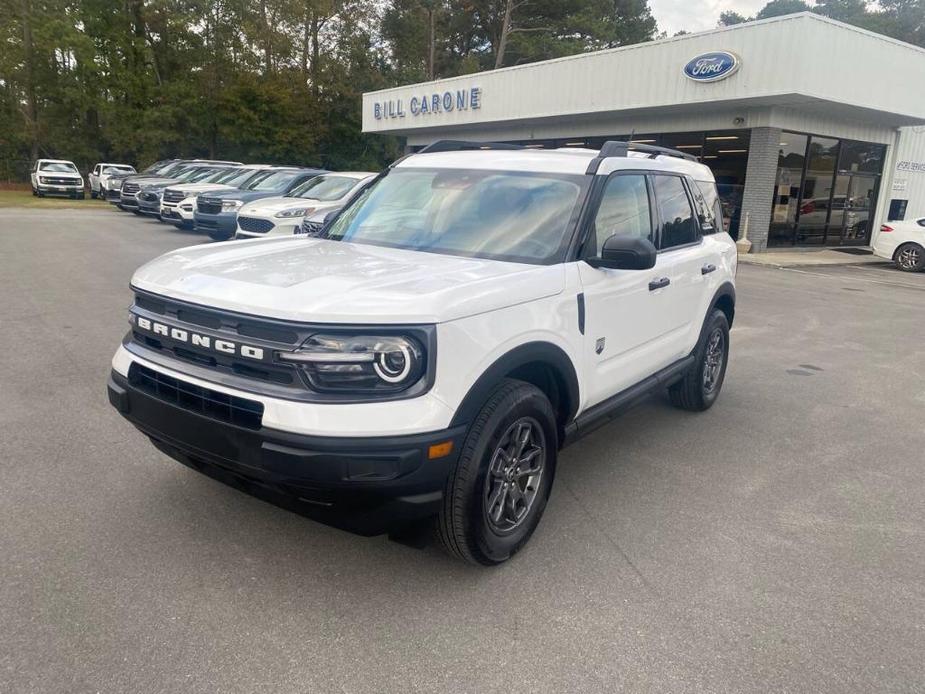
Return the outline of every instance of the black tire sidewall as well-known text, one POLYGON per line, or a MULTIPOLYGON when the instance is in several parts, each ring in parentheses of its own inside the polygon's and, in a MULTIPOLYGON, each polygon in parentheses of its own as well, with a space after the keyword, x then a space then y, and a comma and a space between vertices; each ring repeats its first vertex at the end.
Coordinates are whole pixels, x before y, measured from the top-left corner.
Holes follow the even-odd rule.
POLYGON ((710 406, 716 401, 722 388, 729 357, 729 330, 728 321, 723 311, 716 310, 710 316, 704 327, 698 350, 695 375, 700 394, 705 406, 710 406), (719 327, 723 334, 723 360, 717 384, 709 394, 703 390, 703 374, 706 363, 706 351, 710 336, 719 327))
POLYGON ((558 444, 554 412, 549 401, 541 391, 525 383, 523 388, 517 390, 501 402, 487 422, 475 446, 471 461, 478 464, 478 471, 466 491, 467 501, 470 550, 481 563, 499 563, 505 561, 525 544, 537 526, 544 512, 554 477, 558 444), (546 456, 545 469, 536 498, 524 523, 510 533, 499 534, 489 525, 484 509, 484 487, 490 459, 502 436, 515 421, 526 416, 531 417, 539 423, 545 438, 546 456))

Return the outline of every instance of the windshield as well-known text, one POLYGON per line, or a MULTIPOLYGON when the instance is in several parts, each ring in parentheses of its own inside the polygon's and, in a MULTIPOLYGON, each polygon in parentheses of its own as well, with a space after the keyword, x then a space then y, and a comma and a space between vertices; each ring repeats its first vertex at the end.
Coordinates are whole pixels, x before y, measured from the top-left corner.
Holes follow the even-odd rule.
POLYGON ((313 199, 325 202, 338 200, 348 193, 361 179, 343 176, 320 176, 303 183, 294 189, 288 196, 306 199, 313 199))
POLYGON ((135 168, 128 166, 123 166, 107 166, 103 167, 102 172, 103 174, 126 173, 135 173, 135 168))
POLYGON ((226 176, 220 180, 214 182, 219 182, 234 187, 239 187, 255 175, 265 173, 262 171, 246 168, 244 169, 234 169, 224 175, 226 176))
POLYGON ((558 262, 563 257, 569 240, 569 231, 577 217, 588 177, 575 175, 539 174, 515 172, 466 170, 395 169, 368 189, 327 229, 326 238, 437 253, 539 264, 558 262))
POLYGON ((40 170, 52 172, 73 173, 78 173, 77 168, 72 163, 66 162, 43 162, 40 166, 40 170))
POLYGON ((189 182, 200 182, 204 181, 209 182, 214 182, 215 178, 226 173, 225 169, 206 169, 195 172, 189 179, 189 182))
POLYGON ((271 171, 268 175, 253 184, 247 189, 257 191, 280 191, 286 189, 294 179, 303 173, 295 171, 276 170, 278 171, 271 171))

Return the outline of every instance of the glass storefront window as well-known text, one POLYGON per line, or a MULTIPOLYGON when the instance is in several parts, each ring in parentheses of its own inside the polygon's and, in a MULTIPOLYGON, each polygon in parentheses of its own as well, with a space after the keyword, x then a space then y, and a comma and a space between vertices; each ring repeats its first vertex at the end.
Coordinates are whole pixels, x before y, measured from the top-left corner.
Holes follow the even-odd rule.
POLYGON ((778 152, 778 165, 775 185, 771 224, 769 234, 769 245, 778 245, 792 243, 795 226, 798 214, 798 206, 805 162, 808 136, 786 132, 781 135, 778 152))
POLYGON ((870 240, 870 221, 873 216, 886 147, 882 145, 783 132, 778 159, 778 167, 768 245, 864 245, 870 240))

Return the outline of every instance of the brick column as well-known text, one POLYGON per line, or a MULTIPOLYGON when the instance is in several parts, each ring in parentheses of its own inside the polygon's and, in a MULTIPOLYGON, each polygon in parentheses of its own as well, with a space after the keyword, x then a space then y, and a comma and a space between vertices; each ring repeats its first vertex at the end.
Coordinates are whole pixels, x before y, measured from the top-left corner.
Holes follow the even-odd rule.
POLYGON ((740 238, 747 213, 749 218, 748 237, 753 245, 752 252, 762 252, 766 249, 770 223, 772 216, 772 207, 777 171, 778 155, 781 132, 778 128, 761 127, 751 129, 749 150, 740 221, 740 238))

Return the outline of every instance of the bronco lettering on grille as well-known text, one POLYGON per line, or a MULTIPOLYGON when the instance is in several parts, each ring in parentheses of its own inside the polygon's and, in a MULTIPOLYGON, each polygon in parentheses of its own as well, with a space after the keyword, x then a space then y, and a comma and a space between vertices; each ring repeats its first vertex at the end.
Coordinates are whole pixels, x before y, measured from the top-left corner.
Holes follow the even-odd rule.
POLYGON ((197 333, 165 324, 134 314, 130 314, 130 320, 138 329, 179 342, 188 344, 192 346, 256 360, 263 360, 265 352, 263 348, 246 345, 197 333))

